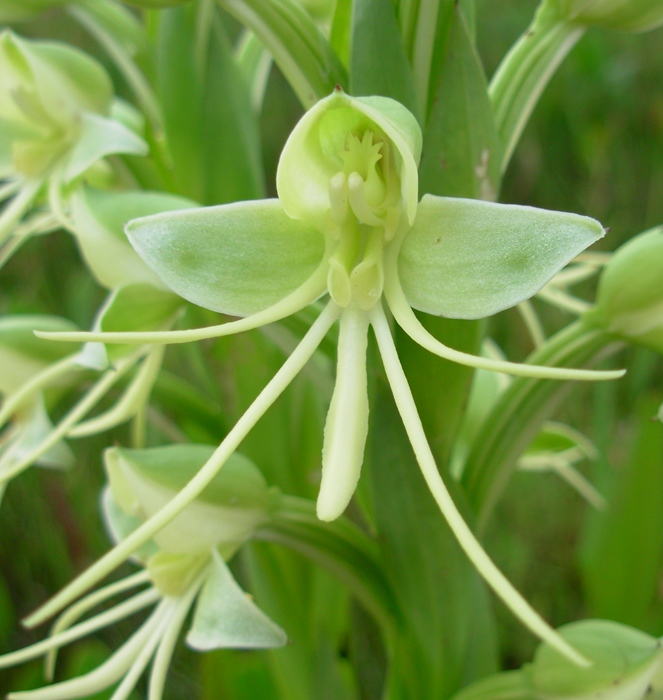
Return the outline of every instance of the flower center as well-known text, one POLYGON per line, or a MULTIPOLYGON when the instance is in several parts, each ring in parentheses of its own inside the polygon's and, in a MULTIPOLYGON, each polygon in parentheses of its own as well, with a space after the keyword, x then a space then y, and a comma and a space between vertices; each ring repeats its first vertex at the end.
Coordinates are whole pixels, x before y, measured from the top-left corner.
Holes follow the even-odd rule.
POLYGON ((363 309, 370 309, 381 297, 384 277, 383 264, 383 247, 393 238, 401 219, 400 194, 400 182, 389 143, 369 129, 360 136, 349 133, 343 150, 339 155, 344 166, 330 179, 329 190, 333 235, 339 242, 330 259, 328 286, 330 294, 336 303, 345 308, 353 302, 363 309))

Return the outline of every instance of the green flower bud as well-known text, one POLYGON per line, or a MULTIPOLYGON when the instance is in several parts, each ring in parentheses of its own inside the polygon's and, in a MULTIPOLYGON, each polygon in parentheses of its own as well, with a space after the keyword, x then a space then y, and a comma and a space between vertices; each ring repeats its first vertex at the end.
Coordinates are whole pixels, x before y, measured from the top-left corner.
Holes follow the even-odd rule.
MULTIPOLYGON (((260 471, 247 458, 235 453, 200 496, 155 536, 154 540, 161 551, 172 554, 198 554, 217 547, 224 558, 229 558, 235 550, 251 537, 256 528, 268 520, 275 504, 276 494, 267 485, 260 471)), ((113 498, 123 511, 142 520, 149 518, 177 494, 205 463, 214 451, 212 447, 201 445, 173 445, 141 450, 111 448, 105 452, 105 464, 113 498)))
POLYGON ((538 647, 533 663, 527 664, 520 670, 495 674, 470 685, 455 695, 452 700, 493 700, 500 698, 519 700, 646 700, 658 698, 663 680, 663 653, 660 640, 633 628, 612 621, 586 620, 567 625, 559 629, 560 635, 593 662, 590 667, 581 667, 570 662, 545 643, 538 647))
POLYGON ((629 341, 646 346, 658 352, 663 353, 663 260, 663 228, 658 227, 635 237, 619 248, 604 269, 599 280, 596 306, 584 315, 585 320, 629 341))
POLYGON ((663 3, 659 0, 547 0, 542 7, 544 12, 548 11, 554 14, 564 21, 585 26, 596 25, 604 28, 635 32, 641 32, 653 29, 663 24, 663 3))

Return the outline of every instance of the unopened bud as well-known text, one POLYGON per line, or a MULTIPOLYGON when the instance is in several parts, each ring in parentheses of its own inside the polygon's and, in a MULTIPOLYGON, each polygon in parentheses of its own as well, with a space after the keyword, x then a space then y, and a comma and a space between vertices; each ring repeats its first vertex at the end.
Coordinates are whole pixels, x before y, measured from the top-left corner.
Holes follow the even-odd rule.
POLYGON ((663 228, 659 227, 640 234, 619 248, 604 269, 599 281, 596 306, 584 315, 585 320, 629 341, 646 346, 663 354, 663 256, 663 228))
MULTIPOLYGON (((226 559, 243 543, 251 537, 256 528, 269 519, 276 497, 274 490, 269 488, 259 470, 247 458, 234 453, 202 494, 153 538, 161 551, 174 554, 194 554, 217 548, 226 559)), ((200 445, 173 445, 140 450, 112 448, 105 452, 105 463, 114 500, 123 511, 142 520, 146 520, 157 512, 185 486, 205 464, 215 450, 211 447, 200 445)))

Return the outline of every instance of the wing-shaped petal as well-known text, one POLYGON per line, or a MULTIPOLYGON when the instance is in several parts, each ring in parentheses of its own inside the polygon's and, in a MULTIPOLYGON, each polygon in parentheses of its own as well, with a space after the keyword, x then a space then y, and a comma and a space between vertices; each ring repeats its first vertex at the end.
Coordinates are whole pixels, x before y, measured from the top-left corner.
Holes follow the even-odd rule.
POLYGON ((583 216, 522 206, 498 204, 475 200, 455 199, 426 195, 419 204, 414 225, 403 241, 398 266, 400 280, 410 306, 428 313, 453 318, 475 319, 489 316, 512 306, 532 296, 573 257, 604 235, 604 230, 598 221, 583 216))
POLYGON ((325 246, 323 235, 308 224, 290 219, 283 210, 278 200, 260 200, 156 215, 133 221, 127 227, 127 235, 140 255, 171 289, 189 301, 212 310, 236 316, 245 316, 258 312, 279 301, 300 287, 316 270, 323 258, 325 246))

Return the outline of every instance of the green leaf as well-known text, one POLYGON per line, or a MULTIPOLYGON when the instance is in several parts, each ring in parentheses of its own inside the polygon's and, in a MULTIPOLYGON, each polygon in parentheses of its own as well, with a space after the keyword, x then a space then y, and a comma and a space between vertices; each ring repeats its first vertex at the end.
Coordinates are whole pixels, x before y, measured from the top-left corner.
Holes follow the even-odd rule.
POLYGON ((287 642, 287 637, 284 631, 266 616, 239 587, 226 565, 218 554, 214 553, 212 559, 212 567, 210 575, 199 596, 192 624, 185 640, 189 646, 200 651, 222 648, 271 648, 284 646, 287 642))
POLYGON ((500 147, 494 122, 482 65, 468 31, 462 10, 456 5, 450 25, 444 56, 436 61, 441 64, 438 75, 431 75, 428 117, 424 131, 424 154, 420 168, 420 183, 422 192, 440 195, 495 200, 499 188, 500 168, 500 147))
POLYGON ((136 134, 118 121, 105 118, 87 111, 80 116, 80 129, 77 140, 67 157, 64 169, 64 179, 67 184, 80 175, 98 160, 108 155, 115 154, 123 154, 146 155, 148 151, 147 144, 136 134))
POLYGON ((114 289, 134 283, 144 283, 163 289, 163 284, 156 274, 146 265, 130 244, 124 232, 124 225, 132 219, 161 212, 194 207, 195 203, 183 198, 156 192, 135 191, 127 192, 115 192, 87 188, 76 191, 71 200, 73 225, 73 232, 88 267, 102 286, 114 289))
POLYGON ((658 593, 663 565, 663 498, 663 471, 661 467, 663 451, 663 428, 659 423, 650 421, 657 409, 659 397, 644 396, 632 417, 638 427, 621 469, 611 469, 601 485, 610 505, 604 512, 589 512, 581 550, 581 571, 588 608, 592 615, 613 619, 660 634, 661 605, 658 593))
POLYGON ((454 318, 476 319, 494 314, 530 297, 570 260, 592 243, 604 235, 604 229, 597 221, 577 215, 514 205, 505 205, 469 200, 444 198, 426 195, 420 203, 414 225, 403 241, 399 263, 400 278, 408 300, 413 307, 428 313, 454 318))
POLYGON ((490 83, 490 94, 496 126, 503 148, 501 170, 505 171, 515 148, 525 127, 545 88, 558 67, 584 33, 585 28, 558 21, 541 4, 533 22, 512 47, 500 64, 490 83))
MULTIPOLYGON (((458 444, 456 434, 466 409, 470 384, 473 374, 472 368, 459 365, 434 355, 423 348, 403 332, 400 328, 395 328, 398 350, 417 404, 427 437, 439 464, 449 465, 452 449, 458 444), (430 386, 445 387, 441 392, 431 391, 430 386)), ((460 351, 479 355, 486 322, 475 322, 439 317, 418 313, 418 318, 427 330, 446 345, 460 351)))
POLYGON ((278 506, 269 522, 265 523, 256 534, 255 539, 273 542, 291 548, 332 573, 337 581, 341 582, 373 617, 380 626, 382 633, 389 636, 403 620, 402 616, 380 563, 376 544, 369 536, 343 516, 330 523, 324 522, 316 518, 314 502, 291 496, 285 496, 280 499, 278 506))
MULTIPOLYGON (((500 395, 483 422, 473 442, 464 467, 462 482, 467 497, 477 518, 479 532, 484 529, 494 508, 507 486, 518 460, 541 429, 567 395, 572 386, 571 382, 557 382, 516 376, 500 395)), ((582 322, 576 322, 551 337, 539 348, 525 359, 527 363, 541 366, 588 368, 614 353, 619 348, 607 334, 588 329, 582 322)))
POLYGON ((67 1, 65 0, 4 0, 0 9, 0 22, 15 22, 33 18, 41 12, 63 4, 67 1))
POLYGON ((353 95, 379 95, 395 99, 416 114, 418 109, 412 76, 405 49, 402 43, 392 0, 353 0, 350 58, 350 90, 353 95))
POLYGON ((330 43, 332 48, 339 58, 345 68, 349 68, 350 60, 351 31, 352 25, 352 0, 336 0, 330 35, 330 43))
POLYGON ((306 224, 289 219, 277 199, 255 202, 242 202, 216 207, 155 215, 131 222, 127 228, 127 234, 140 255, 171 289, 193 303, 230 315, 245 316, 264 309, 282 299, 295 290, 313 274, 323 257, 324 243, 322 234, 306 224))
POLYGON ((178 192, 205 204, 216 204, 262 197, 264 192, 258 119, 251 106, 249 89, 232 53, 232 47, 213 3, 193 3, 189 6, 162 11, 158 47, 158 79, 167 142, 173 162, 173 174, 178 192))

